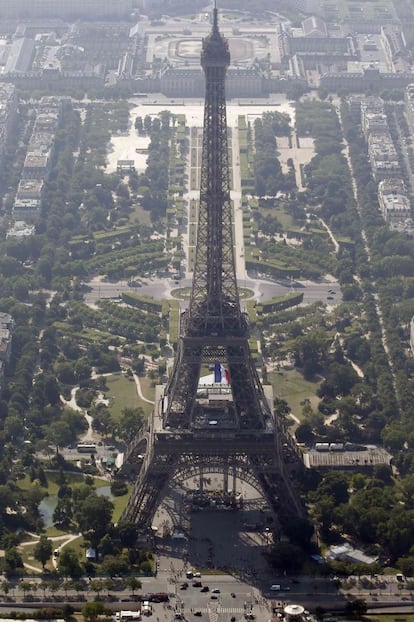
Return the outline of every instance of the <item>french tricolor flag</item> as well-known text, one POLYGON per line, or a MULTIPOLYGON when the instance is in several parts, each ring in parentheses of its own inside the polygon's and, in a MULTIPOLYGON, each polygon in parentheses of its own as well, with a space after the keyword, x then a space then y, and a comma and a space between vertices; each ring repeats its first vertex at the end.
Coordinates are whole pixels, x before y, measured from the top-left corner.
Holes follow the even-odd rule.
POLYGON ((220 363, 215 363, 214 368, 214 382, 217 384, 230 384, 230 379, 228 370, 224 368, 224 366, 220 363))

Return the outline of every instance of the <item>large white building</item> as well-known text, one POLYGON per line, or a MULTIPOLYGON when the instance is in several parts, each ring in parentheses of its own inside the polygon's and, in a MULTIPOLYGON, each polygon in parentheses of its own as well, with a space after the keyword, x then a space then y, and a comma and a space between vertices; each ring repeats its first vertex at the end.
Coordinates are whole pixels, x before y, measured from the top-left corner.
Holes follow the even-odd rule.
POLYGON ((403 180, 398 178, 391 178, 380 181, 378 185, 378 199, 381 213, 385 221, 392 230, 400 230, 403 224, 407 222, 411 217, 411 209, 409 200, 405 188, 403 180))

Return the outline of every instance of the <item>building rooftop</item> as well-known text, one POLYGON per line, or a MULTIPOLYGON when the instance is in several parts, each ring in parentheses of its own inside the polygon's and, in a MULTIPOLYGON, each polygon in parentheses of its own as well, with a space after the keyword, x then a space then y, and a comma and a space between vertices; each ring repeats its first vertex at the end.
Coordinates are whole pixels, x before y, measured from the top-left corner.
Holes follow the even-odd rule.
POLYGON ((377 561, 378 557, 370 556, 364 553, 362 550, 354 548, 348 543, 343 544, 331 546, 325 558, 329 560, 341 559, 345 559, 359 563, 372 564, 377 561))
POLYGON ((30 225, 23 221, 16 221, 12 227, 7 231, 6 238, 16 238, 20 239, 22 238, 29 237, 35 234, 35 225, 30 225))

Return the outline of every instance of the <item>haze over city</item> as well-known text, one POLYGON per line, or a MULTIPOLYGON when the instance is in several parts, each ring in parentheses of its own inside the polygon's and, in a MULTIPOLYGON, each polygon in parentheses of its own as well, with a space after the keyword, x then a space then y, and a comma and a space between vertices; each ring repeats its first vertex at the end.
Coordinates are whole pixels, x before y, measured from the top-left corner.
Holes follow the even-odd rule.
POLYGON ((339 615, 411 622, 414 584, 413 470, 414 228, 412 213, 414 190, 414 8, 409 0, 228 0, 214 4, 182 0, 0 0, 0 528, 1 610, 10 616, 24 608, 30 617, 134 620, 156 615, 157 621, 205 619, 209 622, 333 620, 339 615))

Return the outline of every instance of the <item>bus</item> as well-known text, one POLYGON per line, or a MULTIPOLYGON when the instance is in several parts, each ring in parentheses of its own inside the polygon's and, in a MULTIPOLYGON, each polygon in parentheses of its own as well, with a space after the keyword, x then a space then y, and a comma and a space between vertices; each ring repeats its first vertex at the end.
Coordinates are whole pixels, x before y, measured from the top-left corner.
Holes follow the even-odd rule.
POLYGON ((77 445, 77 451, 81 453, 94 453, 97 451, 96 446, 95 444, 83 443, 81 443, 77 445))

